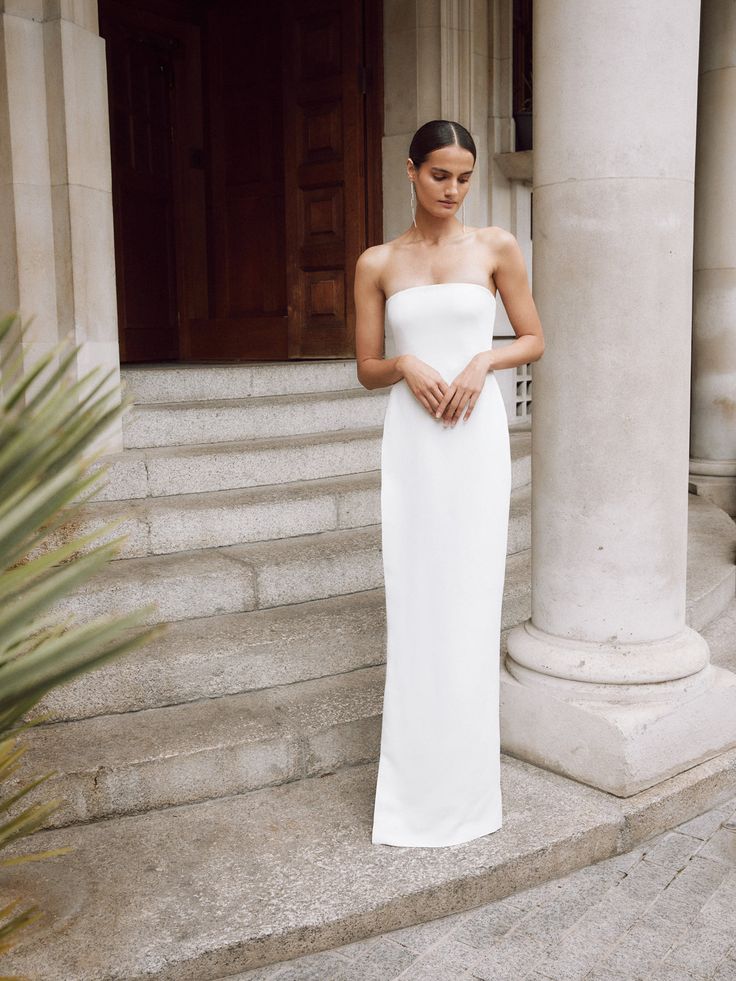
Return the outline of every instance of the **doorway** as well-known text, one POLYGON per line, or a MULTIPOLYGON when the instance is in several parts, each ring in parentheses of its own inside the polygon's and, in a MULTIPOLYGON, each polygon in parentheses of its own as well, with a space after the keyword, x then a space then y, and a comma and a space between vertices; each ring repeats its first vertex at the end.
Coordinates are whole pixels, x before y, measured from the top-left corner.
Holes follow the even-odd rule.
POLYGON ((100 33, 106 39, 111 140, 118 310, 122 361, 252 361, 355 357, 353 281, 355 261, 363 249, 382 240, 381 199, 382 74, 380 6, 366 0, 275 0, 270 4, 247 4, 233 0, 100 0, 100 33))

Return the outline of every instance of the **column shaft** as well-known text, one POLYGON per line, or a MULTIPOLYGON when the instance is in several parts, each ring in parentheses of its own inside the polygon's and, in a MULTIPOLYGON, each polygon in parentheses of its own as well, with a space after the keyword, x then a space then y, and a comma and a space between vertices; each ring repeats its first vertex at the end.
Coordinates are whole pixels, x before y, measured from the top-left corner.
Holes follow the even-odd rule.
POLYGON ((691 480, 699 492, 736 517, 736 198, 733 192, 733 176, 736 166, 736 6, 728 0, 703 0, 699 67, 697 148, 695 178, 695 211, 691 459, 691 480))
POLYGON ((534 290, 546 337, 545 357, 535 367, 532 437, 532 618, 510 632, 503 690, 504 744, 509 751, 624 796, 684 769, 736 736, 736 722, 693 740, 684 704, 700 711, 714 692, 713 715, 736 708, 736 676, 711 668, 707 643, 685 623, 686 597, 694 177, 699 23, 699 0, 608 3, 598 0, 539 0, 534 8, 534 290))

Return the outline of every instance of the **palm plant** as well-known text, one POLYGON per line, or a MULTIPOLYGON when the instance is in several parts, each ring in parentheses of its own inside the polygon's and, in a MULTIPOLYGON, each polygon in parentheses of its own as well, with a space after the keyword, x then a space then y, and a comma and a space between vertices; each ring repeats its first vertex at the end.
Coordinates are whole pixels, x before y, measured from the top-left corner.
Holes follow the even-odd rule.
MULTIPOLYGON (((28 330, 14 315, 0 321, 0 345, 5 394, 0 396, 0 851, 39 829, 62 803, 59 799, 28 803, 28 795, 53 774, 45 774, 17 788, 17 771, 26 749, 21 736, 45 717, 28 720, 28 713, 52 689, 93 668, 140 646, 160 633, 161 625, 134 631, 155 607, 149 606, 125 615, 109 615, 79 626, 53 615, 54 604, 96 574, 118 551, 124 536, 98 543, 124 520, 124 516, 88 534, 49 544, 49 536, 72 520, 82 505, 98 492, 107 468, 99 462, 104 450, 91 448, 131 403, 110 380, 112 372, 95 380, 101 368, 96 368, 74 383, 67 377, 80 349, 63 342, 36 362, 29 370, 22 371, 21 343, 28 330)), ((42 914, 35 905, 21 910, 17 901, 0 908, 0 956, 16 943, 17 933, 42 914)), ((0 859, 0 866, 48 858, 70 850, 64 848, 0 859)))

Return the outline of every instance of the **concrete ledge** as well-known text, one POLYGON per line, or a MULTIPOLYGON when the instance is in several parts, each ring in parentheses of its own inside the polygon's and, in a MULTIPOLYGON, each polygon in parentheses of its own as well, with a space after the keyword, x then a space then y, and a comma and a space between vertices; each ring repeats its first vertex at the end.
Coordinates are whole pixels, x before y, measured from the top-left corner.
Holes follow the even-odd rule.
POLYGON ((123 418, 123 446, 132 448, 225 442, 235 440, 276 437, 350 429, 361 426, 382 425, 388 399, 388 391, 382 389, 371 391, 362 388, 335 392, 318 392, 300 395, 266 396, 252 398, 134 405, 123 418))
POLYGON ((493 162, 507 179, 531 184, 533 179, 533 150, 522 151, 500 152, 493 154, 493 162))
MULTIPOLYGON (((152 498, 124 502, 102 502, 83 506, 70 523, 63 525, 48 537, 43 550, 60 546, 71 538, 90 533, 108 522, 122 518, 122 522, 106 538, 126 535, 117 560, 291 537, 325 531, 353 528, 380 523, 380 469, 361 473, 214 492, 152 498)), ((515 552, 529 547, 531 539, 531 487, 512 489, 508 551, 515 552)))
POLYGON ((6 958, 5 971, 34 977, 91 979, 155 977, 169 981, 206 981, 419 923, 483 904, 618 854, 733 797, 736 790, 736 750, 691 769, 625 801, 504 755, 502 761, 503 827, 490 835, 447 849, 401 848, 369 842, 377 765, 368 764, 231 798, 35 835, 15 851, 73 845, 75 852, 54 860, 8 869, 1 894, 35 900, 52 914, 52 923, 6 958))
POLYGON ((204 364, 122 366, 121 374, 125 387, 137 403, 183 402, 284 395, 343 390, 352 388, 364 390, 357 377, 357 364, 356 359, 295 362, 275 362, 244 365, 208 363, 204 364))

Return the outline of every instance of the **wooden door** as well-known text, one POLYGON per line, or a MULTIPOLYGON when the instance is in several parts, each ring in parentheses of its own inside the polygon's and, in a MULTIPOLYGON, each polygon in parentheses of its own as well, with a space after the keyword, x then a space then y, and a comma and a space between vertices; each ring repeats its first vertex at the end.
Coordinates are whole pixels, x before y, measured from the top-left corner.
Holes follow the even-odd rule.
POLYGON ((233 0, 101 0, 101 31, 107 42, 121 348, 123 361, 190 360, 248 361, 354 357, 353 271, 358 254, 381 239, 381 162, 382 110, 380 5, 366 0, 275 0, 257 5, 233 0))
POLYGON ((179 360, 182 356, 182 325, 188 317, 206 312, 207 267, 200 30, 196 0, 176 3, 166 0, 100 0, 100 31, 106 42, 110 128, 118 316, 122 362, 179 360))
POLYGON ((368 81, 364 48, 366 27, 362 5, 351 0, 285 0, 283 7, 282 46, 284 100, 284 139, 287 272, 289 307, 289 352, 292 357, 354 356, 354 324, 353 281, 355 260, 367 243, 367 213, 368 191, 365 166, 366 104, 368 81))
POLYGON ((209 308, 200 318, 191 318, 187 324, 186 351, 191 358, 210 360, 283 360, 289 358, 286 275, 280 21, 273 3, 245 4, 240 0, 212 0, 206 11, 205 44, 206 105, 208 118, 209 234, 209 308))
POLYGON ((214 0, 207 8, 206 55, 210 133, 210 242, 210 315, 189 322, 186 350, 190 357, 205 359, 273 360, 354 356, 353 274, 357 257, 366 246, 381 241, 380 144, 382 132, 381 41, 380 5, 360 0, 276 0, 269 4, 244 5, 240 0, 214 0))

